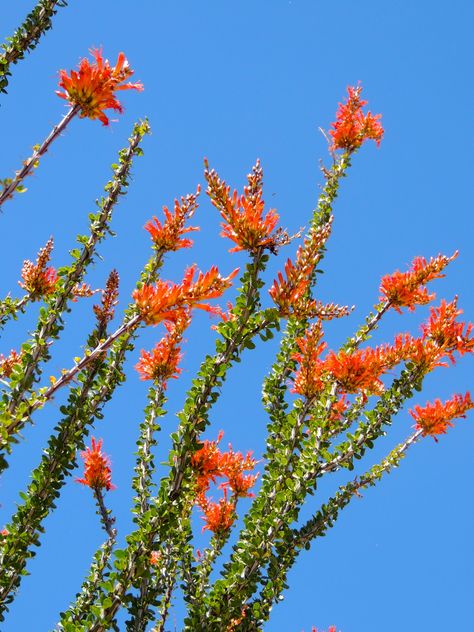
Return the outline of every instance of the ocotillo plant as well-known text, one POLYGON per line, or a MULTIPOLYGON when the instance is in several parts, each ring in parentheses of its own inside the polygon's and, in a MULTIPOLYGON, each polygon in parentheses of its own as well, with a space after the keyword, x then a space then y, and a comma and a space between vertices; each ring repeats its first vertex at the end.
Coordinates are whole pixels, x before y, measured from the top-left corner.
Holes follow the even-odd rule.
MULTIPOLYGON (((278 213, 264 204, 262 167, 258 159, 242 192, 235 191, 204 161, 205 192, 222 218, 222 237, 231 241, 230 251, 246 251, 248 258, 244 271, 230 268, 223 275, 215 265, 203 273, 191 264, 177 283, 162 279, 161 268, 166 257, 179 249, 189 249, 201 186, 146 224, 152 248, 124 314, 116 315, 120 271, 112 270, 93 310, 94 318, 82 358, 45 383, 41 381, 54 343, 67 332, 65 316, 77 298, 99 294, 83 281, 87 270, 109 233, 117 200, 127 192, 132 166, 150 129, 147 120, 137 122, 119 157, 96 212, 89 216, 89 233, 77 236, 79 247, 71 251, 72 260, 58 270, 49 265, 53 238, 21 269, 21 296, 9 295, 0 302, 0 326, 7 326, 38 302, 42 304, 34 332, 22 346, 0 356, 1 402, 0 471, 9 467, 24 428, 63 390, 68 393, 56 424, 14 514, 6 521, 0 536, 0 616, 4 620, 44 532, 45 520, 61 500, 63 486, 82 458, 84 467, 75 479, 92 491, 105 540, 91 561, 89 571, 68 609, 58 614, 57 630, 73 631, 119 629, 119 619, 131 631, 169 629, 173 599, 181 597, 186 611, 183 629, 199 631, 260 631, 288 586, 288 574, 301 552, 330 530, 342 509, 398 466, 409 448, 425 437, 439 437, 474 405, 469 393, 412 407, 415 429, 377 464, 336 489, 323 504, 314 496, 322 478, 344 468, 348 470, 371 449, 429 373, 474 350, 473 326, 462 322, 457 300, 437 302, 428 284, 441 277, 457 253, 415 258, 410 268, 382 277, 374 309, 339 349, 328 350, 324 337, 325 322, 349 316, 352 308, 318 300, 317 282, 332 230, 335 201, 359 149, 370 139, 380 146, 384 133, 380 116, 365 112, 361 86, 350 87, 328 132, 329 166, 322 167, 322 189, 305 231, 292 236, 280 227, 278 213), (108 493, 114 489, 111 463, 99 435, 104 406, 128 377, 123 368, 144 327, 157 327, 161 337, 153 349, 142 351, 136 367, 139 377, 150 384, 137 437, 133 511, 135 527, 120 548, 116 542, 120 525, 107 505, 108 493), (221 446, 222 436, 206 437, 210 416, 235 362, 250 362, 256 339, 268 340, 279 334, 279 350, 262 386, 262 405, 268 417, 266 450, 262 460, 221 446), (180 410, 164 477, 158 478, 154 459, 164 460, 159 443, 160 423, 166 412, 168 381, 179 378, 182 345, 196 309, 215 315, 215 354, 205 356, 180 410), (367 342, 390 309, 401 313, 429 303, 434 303, 419 336, 395 333, 392 340, 372 347, 367 342), (265 272, 268 262, 294 240, 300 240, 295 258, 288 258, 274 281, 269 284, 265 272), (200 513, 211 539, 202 551, 195 545, 194 510, 200 513), (234 282, 239 286, 236 301, 225 308, 217 302, 234 282), (253 498, 249 511, 238 519, 241 498, 253 498), (311 507, 311 517, 301 520, 302 506, 311 507)), ((115 92, 125 89, 143 90, 141 83, 124 83, 133 73, 122 52, 114 66, 96 49, 92 61, 83 59, 77 71, 61 71, 59 96, 71 106, 67 114, 13 176, 4 180, 0 200, 7 212, 24 180, 73 117, 96 119, 108 125, 107 109, 122 110, 115 92)), ((41 2, 50 12, 34 16, 12 41, 16 57, 7 50, 7 62, 16 62, 48 26, 56 3, 41 2)))

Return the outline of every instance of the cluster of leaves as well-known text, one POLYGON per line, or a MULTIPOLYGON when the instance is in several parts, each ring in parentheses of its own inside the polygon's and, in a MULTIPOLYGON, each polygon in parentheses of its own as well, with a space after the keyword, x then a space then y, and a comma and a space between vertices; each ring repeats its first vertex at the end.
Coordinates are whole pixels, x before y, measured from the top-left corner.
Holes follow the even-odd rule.
MULTIPOLYGON (((207 193, 223 219, 222 235, 232 241, 232 249, 249 253, 234 303, 227 311, 209 301, 222 297, 238 271, 222 276, 216 266, 196 277, 194 265, 184 271, 180 284, 160 278, 165 255, 193 245, 185 235, 196 229, 186 224, 195 214, 199 192, 182 198, 145 226, 152 239, 152 251, 117 327, 111 331, 119 289, 118 271, 111 272, 99 304, 94 305, 95 322, 87 339, 84 356, 47 385, 39 385, 51 346, 64 332, 64 316, 77 296, 93 295, 83 278, 107 235, 113 235, 110 224, 118 200, 128 189, 132 165, 150 128, 147 121, 137 121, 95 211, 89 215, 89 234, 79 235, 69 263, 57 270, 48 266, 52 240, 41 250, 35 263, 26 261, 22 273, 23 298, 6 297, 0 304, 0 325, 5 325, 36 301, 42 302, 37 325, 21 349, 0 357, 2 390, 0 402, 0 471, 5 469, 24 426, 32 421, 34 412, 48 404, 62 387, 69 390, 60 417, 18 506, 0 536, 0 615, 3 619, 40 541, 46 517, 53 511, 81 451, 86 469, 78 481, 91 489, 106 539, 92 559, 90 570, 70 607, 59 615, 58 629, 72 632, 117 629, 116 617, 122 608, 128 612, 127 630, 142 631, 153 621, 158 632, 165 629, 174 595, 180 590, 186 606, 185 630, 260 631, 287 587, 287 576, 298 556, 333 525, 341 511, 364 488, 375 484, 401 462, 408 448, 424 436, 437 436, 474 406, 468 393, 448 401, 414 407, 415 430, 380 462, 340 487, 324 504, 311 503, 321 478, 343 468, 350 470, 378 440, 430 371, 474 350, 472 327, 461 322, 456 300, 433 309, 420 337, 397 336, 392 344, 362 348, 389 309, 400 311, 434 300, 425 286, 440 276, 453 257, 416 258, 410 270, 382 278, 379 304, 341 349, 325 352, 324 321, 349 315, 351 309, 331 303, 325 306, 315 298, 315 286, 333 225, 333 206, 353 157, 367 139, 379 143, 383 134, 379 115, 364 114, 360 87, 349 89, 348 101, 340 106, 332 127, 331 166, 323 169, 324 181, 318 202, 293 261, 289 258, 266 294, 265 271, 270 258, 293 239, 277 227, 278 217, 274 209, 265 210, 262 167, 257 162, 241 195, 232 189, 206 164, 207 193), (262 404, 268 416, 268 435, 258 490, 227 558, 224 547, 235 534, 238 498, 248 497, 257 477, 255 460, 203 437, 230 370, 255 348, 255 340, 268 341, 283 327, 279 350, 262 389, 262 404), (126 377, 123 367, 127 354, 134 349, 140 329, 148 325, 164 326, 165 332, 152 351, 142 351, 136 370, 150 385, 138 433, 133 490, 134 529, 118 549, 116 520, 107 506, 107 493, 113 490, 113 474, 100 439, 85 445, 90 431, 103 417, 103 408, 126 377), (215 351, 204 358, 182 405, 168 458, 166 475, 157 481, 155 462, 161 418, 165 415, 167 381, 179 377, 183 335, 196 309, 203 309, 222 317, 216 327, 215 351), (211 541, 203 551, 196 551, 192 509, 200 506, 211 541), (222 499, 214 504, 206 494, 218 478, 224 478, 222 499), (299 513, 306 502, 313 514, 302 524, 299 513), (216 580, 213 571, 221 566, 221 574, 216 580)), ((74 115, 106 122, 105 109, 122 110, 114 92, 139 85, 122 83, 132 73, 122 53, 113 68, 97 50, 94 63, 82 61, 78 72, 61 73, 62 96, 71 104, 68 122, 74 115)), ((41 152, 59 135, 58 126, 40 147, 41 152)), ((15 186, 28 174, 19 170, 15 186)), ((5 189, 3 200, 11 198, 13 189, 5 189)))
POLYGON ((5 93, 9 82, 8 77, 11 76, 10 67, 14 64, 23 59, 26 52, 34 50, 43 34, 52 28, 52 18, 57 12, 58 8, 67 6, 67 0, 40 0, 31 12, 26 17, 23 23, 7 41, 7 42, 0 47, 4 50, 0 55, 0 92, 5 93))

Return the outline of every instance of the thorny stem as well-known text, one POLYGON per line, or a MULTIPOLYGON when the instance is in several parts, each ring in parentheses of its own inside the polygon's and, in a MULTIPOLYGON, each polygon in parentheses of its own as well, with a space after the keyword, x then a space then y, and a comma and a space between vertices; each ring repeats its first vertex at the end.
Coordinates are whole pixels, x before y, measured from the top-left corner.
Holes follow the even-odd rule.
MULTIPOLYGON (((87 241, 82 248, 82 252, 65 279, 64 284, 59 294, 47 312, 46 319, 35 334, 36 343, 33 347, 21 379, 12 391, 10 400, 6 407, 6 414, 13 415, 18 407, 24 400, 25 391, 33 379, 40 361, 47 353, 48 345, 48 338, 52 335, 76 283, 81 279, 88 264, 91 260, 97 244, 102 238, 114 206, 117 202, 124 185, 124 179, 129 173, 136 150, 144 135, 150 128, 142 126, 135 125, 133 134, 129 140, 129 144, 121 157, 119 166, 114 172, 113 180, 109 184, 107 197, 100 207, 100 213, 91 225, 91 233, 87 241)), ((17 431, 21 430, 26 420, 23 418, 11 421, 17 431)), ((9 440, 1 439, 0 447, 6 451, 9 447, 9 440)), ((0 458, 0 469, 5 469, 8 465, 4 458, 0 458)))
MULTIPOLYGON (((23 418, 28 417, 36 410, 44 405, 47 401, 51 399, 58 390, 73 379, 76 374, 92 362, 100 358, 119 337, 126 333, 131 332, 137 327, 140 321, 140 315, 136 314, 124 323, 112 334, 89 353, 84 355, 82 359, 73 367, 66 372, 57 380, 43 393, 35 398, 33 402, 24 413, 23 418)), ((13 434, 19 424, 23 423, 23 420, 14 420, 7 428, 8 434, 13 434)))
MULTIPOLYGON (((51 484, 58 481, 58 472, 64 472, 64 467, 61 461, 63 456, 64 446, 68 446, 71 440, 78 432, 82 431, 84 420, 78 425, 78 418, 88 399, 88 394, 95 376, 95 368, 93 367, 84 382, 78 399, 76 403, 76 411, 74 417, 70 419, 68 423, 63 423, 56 445, 56 450, 50 449, 42 458, 39 466, 33 470, 33 481, 28 490, 28 497, 34 497, 35 503, 26 501, 23 505, 19 506, 11 521, 11 525, 18 524, 21 531, 22 547, 12 547, 10 555, 4 555, 2 559, 2 575, 9 580, 0 586, 0 615, 6 607, 6 601, 9 594, 21 579, 21 572, 26 562, 29 545, 34 542, 34 535, 43 516, 43 512, 48 509, 53 501, 51 497, 51 484), (35 475, 43 484, 36 484, 35 475)), ((92 415, 100 404, 107 391, 107 385, 104 385, 101 392, 91 404, 87 412, 87 419, 92 415)), ((74 458, 72 452, 71 461, 74 458)))
POLYGON ((153 632, 164 632, 164 627, 169 613, 169 609, 172 595, 175 585, 175 581, 170 581, 166 589, 164 596, 163 603, 160 620, 157 624, 153 630, 153 632))
POLYGON ((110 539, 116 539, 116 529, 113 528, 113 524, 115 523, 115 518, 111 516, 111 512, 107 509, 105 505, 103 493, 101 487, 94 487, 93 492, 96 499, 99 510, 99 512, 103 526, 110 539))
MULTIPOLYGON (((42 502, 33 506, 29 505, 28 510, 23 516, 18 517, 24 506, 18 508, 17 515, 17 520, 21 520, 22 530, 28 536, 30 544, 38 523, 43 518, 34 512, 39 508, 48 512, 52 499, 48 498, 48 491, 54 481, 53 489, 58 489, 59 476, 64 475, 68 468, 62 462, 64 446, 69 445, 73 440, 77 447, 78 441, 77 437, 82 437, 84 428, 94 416, 101 405, 114 389, 118 375, 131 339, 134 333, 134 329, 130 329, 125 332, 123 339, 117 341, 116 354, 107 369, 107 376, 98 393, 90 401, 90 392, 94 385, 94 378, 96 374, 96 365, 89 366, 87 376, 81 387, 81 392, 73 414, 70 418, 60 424, 53 448, 48 447, 48 452, 43 457, 39 466, 34 470, 34 474, 42 474, 38 480, 43 479, 43 485, 39 487, 35 485, 34 491, 29 490, 29 495, 34 494, 35 498, 42 502), (81 417, 80 413, 87 402, 87 415, 81 417)), ((27 555, 28 543, 21 552, 15 549, 15 559, 9 560, 2 566, 9 569, 10 582, 0 589, 0 604, 6 600, 10 592, 19 580, 21 570, 24 566, 27 555)), ((145 267, 141 282, 146 283, 152 282, 156 277, 158 271, 162 264, 164 252, 160 250, 155 253, 151 260, 145 267)), ((72 450, 69 462, 73 462, 75 450, 72 450)), ((133 303, 128 309, 133 309, 133 303)), ((3 610, 0 606, 0 615, 3 610)))
POLYGON ((25 177, 29 175, 36 165, 39 160, 47 151, 52 142, 64 131, 70 122, 80 110, 80 106, 72 106, 63 118, 52 130, 48 136, 38 148, 33 153, 30 158, 24 161, 23 166, 20 170, 15 173, 15 176, 9 184, 4 188, 0 194, 0 207, 6 201, 12 197, 14 192, 25 177))
MULTIPOLYGON (((99 555, 99 562, 92 563, 90 574, 93 578, 87 585, 83 585, 82 591, 76 600, 75 604, 70 607, 68 611, 73 617, 74 622, 80 621, 82 615, 93 602, 97 595, 101 578, 115 543, 115 540, 108 540, 105 546, 110 545, 106 551, 96 553, 96 559, 99 555)), ((155 254, 152 259, 145 267, 145 271, 142 275, 141 280, 142 283, 149 283, 155 280, 158 271, 162 264, 163 260, 164 251, 158 250, 155 254)), ((121 365, 134 330, 129 329, 121 342, 114 362, 109 368, 109 377, 112 378, 121 365)), ((97 407, 105 395, 104 387, 97 397, 97 407)), ((133 304, 128 308, 133 310, 133 304)), ((90 415, 94 414, 94 408, 90 415)), ((122 326, 126 324, 126 320, 122 326)))
MULTIPOLYGON (((62 423, 61 431, 57 436, 54 449, 48 448, 48 453, 43 457, 39 466, 33 471, 40 473, 43 481, 41 486, 34 484, 34 493, 35 501, 33 505, 29 504, 25 514, 26 503, 20 507, 14 517, 22 529, 24 543, 24 550, 14 549, 12 559, 2 559, 2 567, 4 575, 9 577, 9 582, 0 588, 0 615, 3 609, 2 605, 21 577, 21 571, 26 561, 28 554, 27 550, 42 518, 42 514, 38 516, 38 511, 47 511, 53 499, 48 496, 52 484, 54 489, 58 489, 59 476, 63 475, 70 469, 62 461, 64 447, 70 444, 77 436, 81 437, 85 426, 94 415, 109 393, 113 390, 117 372, 124 358, 131 334, 130 332, 121 343, 113 362, 109 368, 107 377, 98 393, 90 401, 88 398, 95 374, 95 369, 90 372, 83 384, 80 395, 75 407, 75 413, 66 423, 62 423), (81 417, 81 412, 87 402, 86 416, 81 417)), ((69 462, 73 461, 75 450, 72 450, 69 462)), ((29 490, 30 497, 33 492, 29 490)))
MULTIPOLYGON (((260 512, 261 516, 268 510, 268 503, 271 503, 274 499, 278 490, 278 481, 284 480, 286 475, 291 469, 298 457, 294 452, 300 440, 301 429, 314 402, 314 398, 305 400, 303 407, 298 416, 292 430, 291 444, 285 451, 288 456, 285 466, 275 484, 268 494, 268 501, 260 512)), ((368 333, 374 329, 383 315, 390 306, 390 302, 387 301, 377 310, 375 315, 371 318, 366 323, 353 338, 351 338, 347 344, 351 351, 355 350, 360 343, 365 339, 368 333)), ((327 418, 333 404, 337 391, 337 382, 332 382, 329 388, 326 403, 324 407, 324 418, 327 418)), ((319 450, 321 441, 318 438, 317 445, 317 450, 319 450)), ((315 431, 320 433, 320 427, 315 431)))
MULTIPOLYGON (((286 390, 285 385, 286 381, 290 376, 294 365, 291 357, 294 350, 296 338, 304 333, 307 323, 305 319, 298 320, 294 315, 289 317, 287 329, 281 341, 279 355, 271 370, 270 376, 264 380, 263 391, 265 408, 272 421, 269 426, 269 430, 275 438, 273 444, 277 445, 282 420, 285 415, 284 411, 285 407, 284 398, 286 390)), ((313 214, 308 234, 312 234, 324 225, 331 221, 333 204, 337 197, 341 178, 345 177, 346 171, 350 166, 350 154, 346 152, 337 161, 335 160, 330 170, 323 169, 326 180, 318 200, 317 206, 313 214)), ((307 290, 308 298, 316 281, 316 270, 314 270, 311 277, 309 286, 307 290)), ((319 254, 318 262, 324 257, 324 245, 319 254)), ((273 445, 267 444, 267 452, 271 453, 274 449, 273 445)))
MULTIPOLYGON (((336 470, 343 465, 351 463, 357 448, 362 448, 367 440, 373 438, 377 431, 384 422, 389 411, 396 412, 406 396, 397 390, 390 401, 384 402, 375 419, 352 445, 341 454, 337 454, 332 460, 325 464, 317 463, 316 467, 307 469, 300 475, 293 491, 294 496, 298 494, 304 487, 325 473, 336 470)), ((226 594, 237 591, 241 591, 261 566, 266 551, 270 550, 273 545, 275 537, 284 526, 286 518, 293 508, 294 502, 293 498, 284 502, 282 506, 278 507, 278 517, 268 529, 265 535, 265 546, 262 546, 259 553, 251 564, 245 566, 238 574, 233 583, 226 588, 226 594)), ((418 370, 413 370, 402 378, 404 386, 412 388, 420 376, 418 370)))
MULTIPOLYGON (((244 330, 251 312, 251 307, 246 307, 239 319, 239 326, 231 340, 226 340, 226 350, 215 356, 211 373, 203 381, 201 391, 195 398, 193 413, 186 420, 187 429, 183 429, 179 440, 174 448, 176 452, 172 478, 167 484, 167 498, 171 501, 175 500, 179 495, 184 478, 185 470, 189 462, 190 456, 185 450, 183 455, 184 432, 193 437, 197 435, 196 422, 202 414, 219 375, 220 368, 229 361, 241 341, 241 335, 244 330)), ((114 617, 120 606, 123 597, 136 576, 138 560, 149 550, 158 530, 163 527, 163 518, 159 512, 151 519, 149 529, 147 529, 146 538, 141 541, 134 550, 129 551, 126 569, 122 573, 113 590, 108 595, 112 601, 111 605, 103 611, 102 618, 91 626, 90 632, 101 632, 106 629, 101 621, 109 621, 114 617)), ((252 305, 258 293, 258 271, 260 259, 263 254, 263 249, 255 255, 253 263, 253 273, 247 295, 247 306, 252 305)))
MULTIPOLYGON (((149 405, 150 411, 146 413, 145 419, 141 426, 141 431, 138 443, 137 462, 135 469, 137 478, 133 485, 137 493, 135 504, 138 511, 138 523, 150 507, 149 503, 151 480, 154 469, 152 460, 152 446, 156 444, 154 435, 157 412, 162 406, 164 399, 164 383, 159 383, 152 386, 150 395, 151 399, 149 405)), ((148 619, 148 593, 152 588, 149 577, 142 577, 139 588, 139 596, 137 600, 137 611, 130 623, 130 629, 136 632, 140 632, 145 629, 148 619)))
MULTIPOLYGON (((306 419, 308 413, 311 408, 312 400, 306 400, 298 416, 292 431, 292 438, 291 443, 287 451, 288 457, 286 464, 280 473, 277 481, 267 495, 266 501, 260 510, 258 515, 265 515, 270 509, 270 505, 274 500, 279 489, 278 482, 284 481, 298 457, 294 453, 296 447, 300 438, 300 431, 306 419)), ((337 385, 332 382, 325 407, 325 415, 329 414, 336 391, 337 385)), ((248 574, 250 577, 260 564, 258 560, 255 560, 248 574)), ((275 532, 278 528, 271 530, 275 532)), ((283 509, 280 514, 283 515, 283 509)), ((271 535, 269 532, 267 536, 271 535)))
POLYGON ((162 406, 164 395, 164 388, 163 384, 159 384, 154 390, 152 400, 149 404, 152 408, 142 425, 142 429, 139 441, 138 453, 139 457, 137 460, 136 471, 138 475, 138 482, 136 486, 137 494, 137 504, 140 516, 144 514, 149 508, 149 491, 153 470, 150 464, 152 446, 154 442, 154 426, 157 415, 157 410, 162 406))
MULTIPOLYGON (((422 430, 419 429, 414 432, 385 459, 384 459, 379 467, 381 472, 388 472, 393 466, 391 457, 399 458, 404 454, 409 447, 419 440, 422 430)), ((355 478, 341 489, 343 495, 346 488, 349 500, 355 495, 357 490, 366 487, 372 483, 375 479, 374 468, 371 469, 360 477, 355 478)), ((308 526, 313 521, 310 519, 306 524, 298 530, 294 532, 295 540, 295 544, 298 548, 303 547, 319 533, 319 526, 315 526, 308 530, 308 526)), ((294 545, 288 546, 290 548, 294 545)), ((344 503, 343 506, 348 503, 344 503)))
POLYGON ((340 510, 346 507, 355 496, 359 496, 358 490, 375 484, 382 476, 398 465, 405 452, 420 438, 422 430, 416 430, 401 444, 396 447, 379 465, 372 468, 363 475, 340 487, 339 492, 328 501, 317 514, 310 519, 300 528, 289 531, 288 536, 277 545, 276 550, 271 556, 270 565, 277 570, 277 575, 268 578, 262 587, 259 599, 254 600, 251 605, 259 603, 261 616, 264 621, 269 613, 273 603, 277 600, 288 572, 300 551, 306 548, 312 540, 321 535, 332 526, 340 510), (280 560, 285 560, 283 565, 280 560), (278 587, 275 591, 274 586, 278 587))
POLYGON ((95 598, 99 589, 100 585, 104 578, 104 573, 107 569, 110 557, 116 542, 116 537, 106 539, 107 540, 97 554, 88 577, 84 582, 81 588, 81 592, 77 595, 76 600, 69 608, 68 611, 62 614, 62 620, 69 614, 73 623, 80 623, 82 619, 87 613, 95 598))
POLYGON ((231 534, 231 527, 224 534, 215 534, 212 538, 209 546, 204 553, 195 572, 195 581, 188 587, 187 594, 189 595, 190 611, 189 613, 191 617, 194 615, 194 621, 199 613, 204 604, 204 597, 209 584, 209 577, 212 571, 214 562, 222 551, 222 549, 229 539, 231 534), (192 594, 190 589, 192 587, 192 594))
MULTIPOLYGON (((230 359, 236 348, 242 332, 251 314, 251 307, 257 295, 258 289, 257 282, 259 264, 264 251, 260 248, 254 256, 253 265, 254 277, 251 282, 247 297, 247 304, 239 320, 241 324, 233 340, 228 342, 225 352, 218 355, 215 360, 212 378, 202 384, 202 389, 196 400, 195 407, 196 412, 194 416, 198 417, 200 408, 205 405, 217 379, 219 367, 226 364, 230 359)), ((184 469, 190 460, 190 456, 187 452, 182 450, 183 441, 183 436, 175 449, 179 456, 176 457, 176 470, 177 474, 171 486, 170 493, 170 499, 176 498, 180 491, 182 482, 184 475, 184 469)))
POLYGON ((375 314, 369 316, 366 322, 366 324, 359 328, 356 334, 347 341, 343 348, 346 352, 353 352, 359 345, 359 344, 367 339, 369 333, 377 326, 379 321, 391 306, 391 301, 387 301, 380 303, 375 307, 376 311, 375 314))
MULTIPOLYGON (((335 471, 347 463, 351 462, 358 448, 362 448, 367 440, 371 438, 371 435, 383 425, 384 421, 384 408, 388 408, 392 410, 391 415, 396 412, 406 396, 396 391, 389 402, 382 402, 382 406, 378 409, 376 404, 377 415, 375 421, 370 423, 355 441, 351 442, 350 446, 342 451, 336 446, 334 453, 334 458, 324 463, 319 465, 314 475, 320 477, 329 472, 335 471)), ((424 374, 418 366, 405 374, 403 374, 399 380, 406 387, 413 388, 416 383, 424 374)))

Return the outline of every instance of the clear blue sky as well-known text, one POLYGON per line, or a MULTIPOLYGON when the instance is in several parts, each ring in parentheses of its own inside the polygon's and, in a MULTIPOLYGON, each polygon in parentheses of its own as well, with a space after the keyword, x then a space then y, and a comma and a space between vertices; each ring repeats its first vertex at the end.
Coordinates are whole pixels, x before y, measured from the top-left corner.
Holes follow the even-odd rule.
MULTIPOLYGON (((123 93, 125 113, 106 130, 97 122, 77 119, 46 155, 26 194, 5 205, 1 220, 2 250, 1 296, 16 290, 23 258, 32 258, 52 233, 56 239, 53 264, 62 265, 77 233, 85 231, 87 218, 136 117, 149 115, 154 135, 145 141, 145 157, 137 161, 129 194, 119 205, 112 225, 118 236, 100 248, 103 258, 90 273, 89 281, 101 287, 111 267, 118 267, 122 282, 121 306, 125 306, 150 245, 142 224, 176 196, 192 192, 202 179, 203 156, 233 185, 240 187, 252 163, 260 156, 265 172, 266 201, 280 212, 283 225, 293 232, 307 223, 321 183, 317 160, 328 160, 326 144, 317 126, 328 128, 347 85, 362 82, 372 110, 382 112, 386 135, 380 149, 367 145, 356 158, 335 207, 335 225, 320 286, 320 299, 358 306, 351 318, 327 328, 331 346, 343 341, 377 300, 379 277, 409 264, 414 257, 461 251, 445 279, 434 284, 439 297, 459 296, 466 319, 474 320, 472 273, 474 269, 472 187, 472 28, 474 13, 471 2, 343 0, 338 2, 265 0, 236 2, 72 0, 35 52, 15 68, 7 96, 1 96, 0 119, 2 134, 0 176, 8 177, 65 112, 64 103, 55 96, 58 68, 72 69, 91 46, 101 46, 111 60, 123 49, 145 86, 144 93, 123 93)), ((440 632, 470 629, 473 619, 474 518, 472 488, 474 427, 471 415, 437 443, 429 439, 414 447, 400 468, 344 511, 333 530, 300 559, 290 577, 290 588, 266 629, 270 632, 298 632, 335 625, 343 632, 440 632)), ((45 536, 2 631, 50 630, 79 587, 94 550, 103 540, 88 491, 70 479, 56 512, 47 520, 45 536)), ((109 495, 122 537, 130 530, 129 500, 134 447, 147 387, 133 373, 137 351, 129 359, 130 376, 94 432, 112 458, 116 491, 109 495)), ((221 427, 236 449, 264 452, 265 418, 259 406, 260 385, 276 346, 267 343, 250 365, 234 368, 207 437, 213 438, 221 427)), ((0 487, 2 524, 7 521, 46 440, 59 417, 59 398, 30 426, 0 487)), ((192 253, 179 253, 169 261, 164 274, 178 281, 185 263, 196 261, 203 269, 218 261, 224 273, 245 262, 245 255, 227 255, 228 244, 218 237, 218 215, 204 196, 195 221, 202 226, 192 253)), ((182 381, 169 386, 170 402, 158 460, 163 460, 184 389, 204 354, 214 347, 207 315, 200 316, 189 331, 182 381)), ((49 375, 71 365, 89 329, 91 304, 84 300, 67 316, 69 335, 57 345, 49 375)), ((464 357, 453 370, 440 369, 430 377, 418 403, 472 389, 473 359, 464 357)), ((369 466, 409 433, 412 420, 403 410, 387 436, 364 463, 369 466)), ((375 341, 390 340, 396 331, 416 331, 427 310, 412 316, 390 315, 375 341)), ((34 2, 18 0, 1 7, 1 39, 11 34, 34 2)), ((24 317, 4 333, 2 352, 20 344, 34 324, 24 317)), ((335 476, 312 502, 324 499, 344 477, 335 476)), ((149 329, 138 345, 149 349, 161 332, 149 329)), ((270 279, 290 250, 271 266, 270 279)))

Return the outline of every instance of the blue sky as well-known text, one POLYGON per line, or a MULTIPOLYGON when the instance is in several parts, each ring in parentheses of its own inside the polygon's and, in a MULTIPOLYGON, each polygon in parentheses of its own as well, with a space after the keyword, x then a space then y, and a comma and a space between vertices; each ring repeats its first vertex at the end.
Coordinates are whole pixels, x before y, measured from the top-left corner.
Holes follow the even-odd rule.
MULTIPOLYGON (((126 305, 140 268, 149 256, 149 239, 142 225, 175 197, 196 190, 205 155, 231 185, 239 187, 258 156, 265 170, 265 200, 280 213, 281 223, 293 232, 307 224, 321 181, 318 159, 328 160, 326 142, 317 127, 328 128, 347 86, 362 82, 371 110, 382 113, 386 134, 380 149, 367 145, 357 156, 335 206, 335 224, 319 287, 320 299, 357 306, 351 318, 328 325, 327 338, 332 347, 345 340, 377 300, 380 276, 405 267, 416 257, 461 251, 446 278, 433 284, 439 298, 457 295, 467 320, 474 320, 472 273, 474 269, 472 194, 472 72, 471 27, 474 14, 471 4, 460 0, 380 3, 373 0, 228 2, 88 0, 60 10, 53 28, 34 53, 15 68, 7 96, 1 96, 0 123, 2 131, 1 176, 8 177, 65 112, 64 104, 55 94, 58 68, 72 69, 92 46, 101 46, 112 61, 122 49, 146 87, 144 93, 123 93, 125 113, 107 129, 89 120, 76 120, 50 150, 28 185, 28 192, 5 205, 1 219, 3 260, 0 293, 15 292, 23 259, 33 257, 51 234, 55 236, 54 266, 66 261, 76 233, 85 231, 87 219, 136 118, 149 115, 154 134, 144 142, 145 157, 136 162, 131 189, 118 208, 112 225, 118 236, 101 247, 102 258, 88 276, 91 283, 102 287, 110 269, 117 266, 121 277, 121 307, 126 305)), ((426 440, 414 448, 398 470, 347 508, 331 532, 301 556, 290 576, 290 588, 265 630, 302 632, 335 624, 343 632, 377 632, 465 630, 472 620, 474 510, 472 488, 474 426, 470 415, 438 442, 426 440)), ((3 631, 50 630, 76 590, 102 537, 87 490, 69 480, 56 512, 46 522, 47 531, 3 631)), ((137 350, 128 360, 129 377, 94 432, 112 458, 116 491, 109 494, 122 538, 131 528, 129 508, 133 451, 146 390, 133 371, 137 350)), ((259 403, 260 385, 277 346, 267 342, 249 365, 236 367, 214 412, 210 439, 222 428, 236 449, 263 452, 266 420, 259 403)), ((2 525, 6 522, 59 415, 60 397, 26 431, 8 471, 0 483, 2 525)), ((245 254, 228 255, 229 244, 219 238, 219 218, 204 195, 195 220, 201 227, 192 252, 179 252, 167 262, 164 274, 178 281, 185 265, 195 261, 204 270, 217 261, 224 273, 245 262, 245 254)), ((169 408, 157 460, 163 460, 183 394, 204 355, 214 348, 208 315, 201 315, 189 331, 182 380, 169 386, 169 408)), ((69 334, 58 344, 47 376, 71 365, 90 327, 91 304, 78 302, 68 317, 69 334)), ((430 375, 419 403, 472 389, 472 358, 464 358, 453 368, 430 375)), ((369 467, 409 433, 412 421, 402 410, 389 433, 363 463, 369 467)), ((374 341, 390 340, 396 331, 416 331, 428 310, 411 315, 389 314, 374 341)), ((1 39, 11 34, 34 3, 20 0, 2 7, 1 39)), ((1 351, 6 352, 26 338, 35 320, 24 318, 4 332, 1 351)), ((334 476, 311 502, 325 499, 345 477, 334 476)), ((139 347, 150 348, 162 332, 152 329, 143 333, 139 347)), ((268 281, 291 253, 290 249, 270 265, 268 281)))

